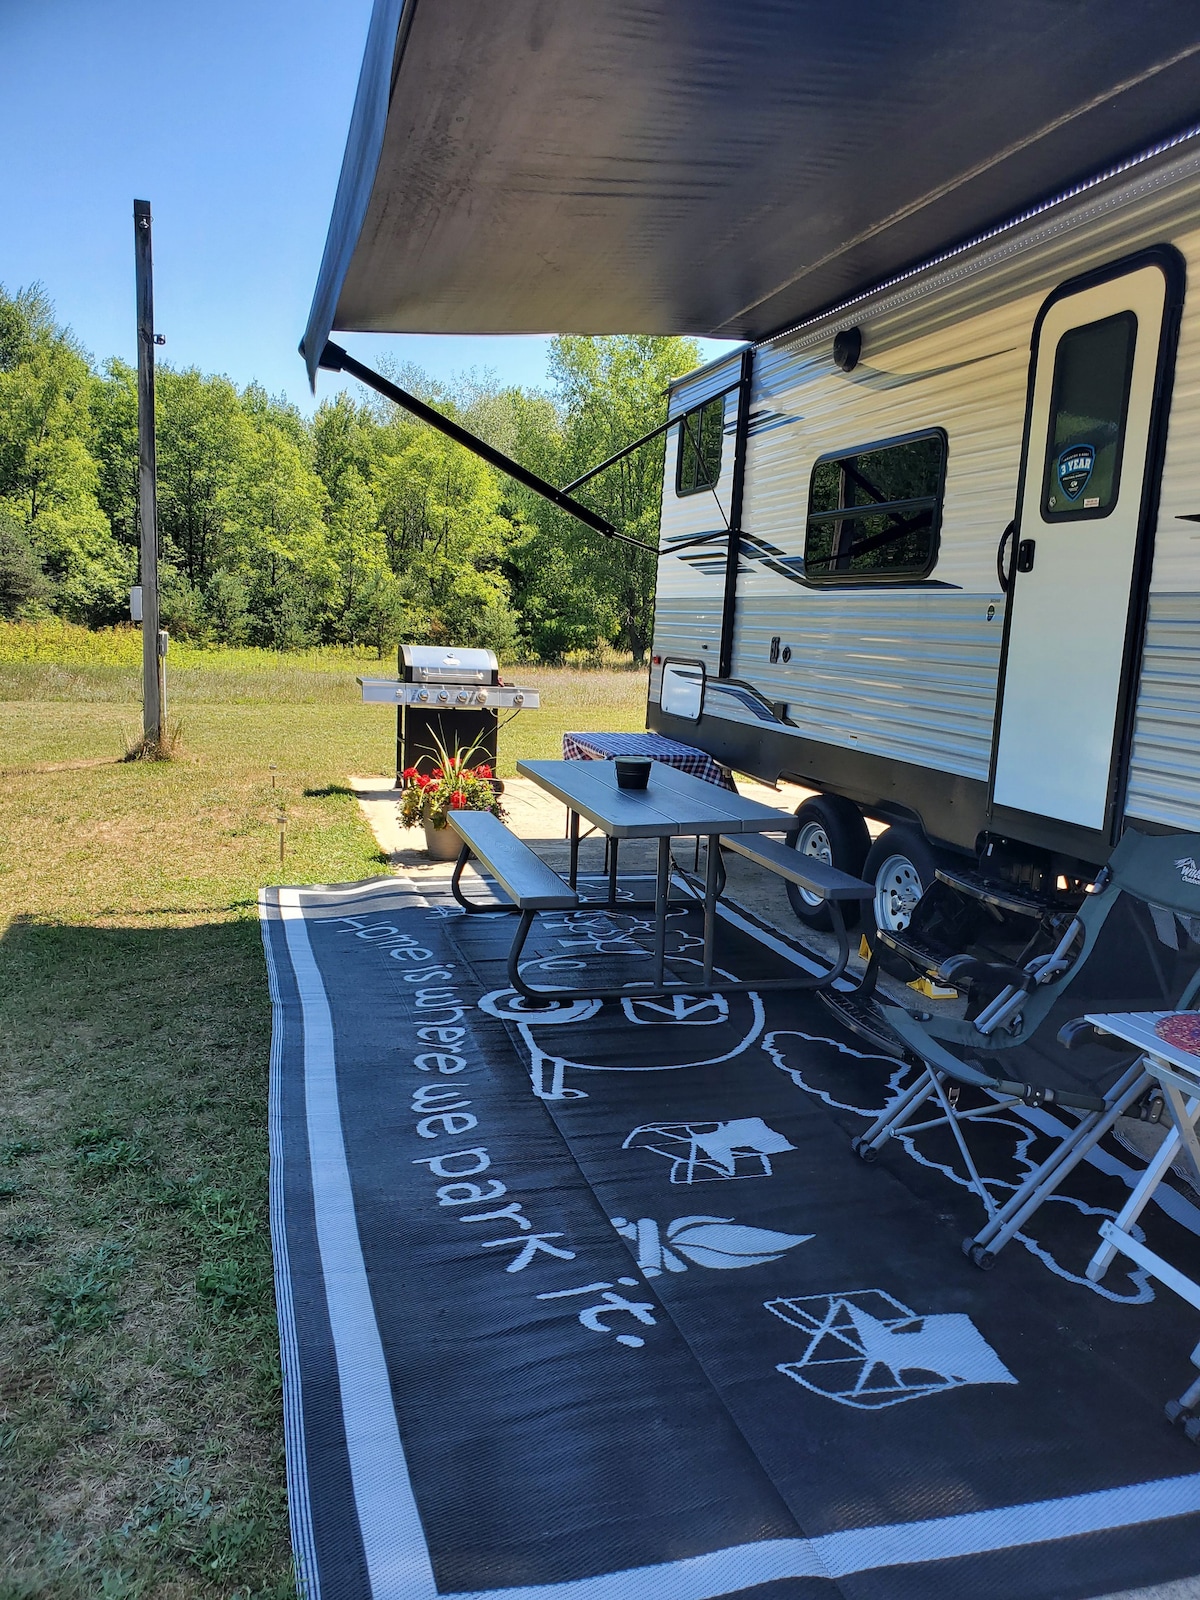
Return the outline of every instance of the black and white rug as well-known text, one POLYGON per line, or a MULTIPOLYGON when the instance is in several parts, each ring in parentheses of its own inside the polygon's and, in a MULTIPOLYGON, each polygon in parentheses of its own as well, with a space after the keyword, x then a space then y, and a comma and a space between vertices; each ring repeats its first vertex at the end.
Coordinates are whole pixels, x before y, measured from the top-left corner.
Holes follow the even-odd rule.
MULTIPOLYGON (((820 1002, 802 992, 523 1009, 504 979, 510 918, 470 918, 392 878, 356 886, 263 891, 261 910, 275 1012, 271 1089, 272 1219, 283 1362, 292 1532, 301 1581, 310 1600, 701 1600, 746 1593, 758 1600, 1079 1600, 1200 1572, 1200 1456, 1161 1416, 1164 1401, 1187 1385, 1196 1318, 1120 1258, 1100 1286, 1083 1278, 1101 1216, 1114 1214, 1137 1175, 1136 1159, 1113 1143, 982 1274, 961 1256, 960 1240, 983 1220, 945 1144, 921 1134, 864 1168, 847 1144, 903 1082, 903 1070, 839 1034, 820 1002)), ((542 918, 528 947, 536 982, 575 981, 582 965, 628 982, 645 956, 648 929, 635 914, 590 910, 542 918)), ((999 1195, 1049 1149, 1053 1119, 1028 1114, 989 1130, 986 1159, 999 1195)), ((1200 1273, 1200 1210, 1174 1187, 1144 1217, 1149 1240, 1193 1275, 1200 1273)), ((786 946, 766 947, 738 917, 723 920, 719 965, 739 977, 795 970, 786 946)), ((687 906, 671 917, 676 974, 698 958, 698 911, 687 906)))

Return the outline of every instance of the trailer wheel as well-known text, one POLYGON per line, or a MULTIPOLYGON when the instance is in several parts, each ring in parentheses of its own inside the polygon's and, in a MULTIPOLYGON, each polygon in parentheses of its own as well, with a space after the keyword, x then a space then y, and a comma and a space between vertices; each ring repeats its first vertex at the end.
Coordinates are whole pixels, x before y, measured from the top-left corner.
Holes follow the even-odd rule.
MULTIPOLYGON (((854 876, 860 876, 870 845, 870 837, 864 820, 857 807, 840 796, 823 794, 802 802, 795 814, 801 825, 795 840, 795 848, 854 876)), ((826 929, 832 925, 829 910, 824 899, 789 882, 786 889, 790 903, 796 915, 810 927, 826 929)), ((847 925, 853 926, 859 914, 856 903, 847 903, 843 909, 847 925)))
MULTIPOLYGON (((908 927, 917 902, 936 879, 936 858, 924 836, 916 827, 901 825, 890 826, 872 844, 863 866, 862 877, 875 887, 872 919, 875 928, 898 933, 908 927)), ((909 968, 902 958, 885 954, 882 963, 886 970, 905 976, 909 968)), ((867 932, 868 942, 874 946, 873 933, 867 932)))

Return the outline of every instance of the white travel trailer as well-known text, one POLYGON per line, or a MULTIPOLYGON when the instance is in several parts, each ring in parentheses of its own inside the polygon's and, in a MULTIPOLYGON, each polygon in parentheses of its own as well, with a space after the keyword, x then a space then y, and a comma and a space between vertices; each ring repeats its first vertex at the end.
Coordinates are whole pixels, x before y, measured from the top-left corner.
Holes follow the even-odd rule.
MULTIPOLYGON (((1127 825, 1150 831, 1200 828, 1200 156, 1189 141, 1170 141, 947 254, 676 382, 672 389, 648 725, 767 780, 788 776, 821 792, 804 806, 799 846, 875 881, 878 926, 900 931, 937 865, 970 876, 976 857, 1035 892, 1085 881, 1127 825), (871 845, 863 817, 888 825, 871 845)), ((823 913, 796 894, 797 913, 817 923, 823 913)))
POLYGON ((586 475, 559 489, 374 372, 329 338, 331 332, 708 334, 748 346, 672 387, 649 723, 754 774, 793 776, 821 792, 805 814, 799 846, 876 878, 876 921, 898 933, 935 868, 977 890, 1001 877, 1025 889, 1024 911, 1081 892, 1123 827, 1193 829, 1200 820, 1200 745, 1194 701, 1200 615, 1200 469, 1193 465, 1200 335, 1194 284, 1200 241, 1200 10, 1173 0, 1029 5, 1026 0, 867 0, 855 9, 760 0, 700 7, 687 26, 664 0, 617 6, 535 0, 375 0, 349 139, 303 347, 308 366, 356 376, 607 537, 629 537, 587 506, 586 475), (887 826, 871 846, 864 817, 887 826))

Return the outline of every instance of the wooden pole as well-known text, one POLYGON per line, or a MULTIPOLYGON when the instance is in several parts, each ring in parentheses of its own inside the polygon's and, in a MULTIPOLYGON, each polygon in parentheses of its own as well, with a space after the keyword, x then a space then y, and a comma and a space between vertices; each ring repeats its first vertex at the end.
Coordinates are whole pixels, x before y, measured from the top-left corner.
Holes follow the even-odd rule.
POLYGON ((143 667, 143 724, 145 741, 159 748, 163 738, 163 663, 159 643, 158 544, 156 497, 155 385, 153 282, 150 203, 143 200, 134 200, 137 325, 138 329, 138 429, 139 457, 140 571, 142 598, 143 667))

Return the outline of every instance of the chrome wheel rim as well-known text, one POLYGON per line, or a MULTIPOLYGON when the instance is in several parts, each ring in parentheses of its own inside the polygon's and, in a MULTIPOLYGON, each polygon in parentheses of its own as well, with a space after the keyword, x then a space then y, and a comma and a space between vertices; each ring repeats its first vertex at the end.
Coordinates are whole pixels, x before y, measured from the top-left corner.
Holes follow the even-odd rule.
POLYGON ((876 925, 881 931, 900 932, 908 927, 913 911, 923 892, 923 885, 916 868, 906 856, 897 854, 888 857, 881 865, 875 877, 875 907, 876 925))
MULTIPOLYGON (((833 865, 833 852, 828 836, 822 824, 814 821, 806 824, 800 829, 795 846, 798 852, 815 858, 829 865, 833 865)), ((823 896, 796 885, 798 893, 806 905, 815 908, 823 904, 823 896)))

